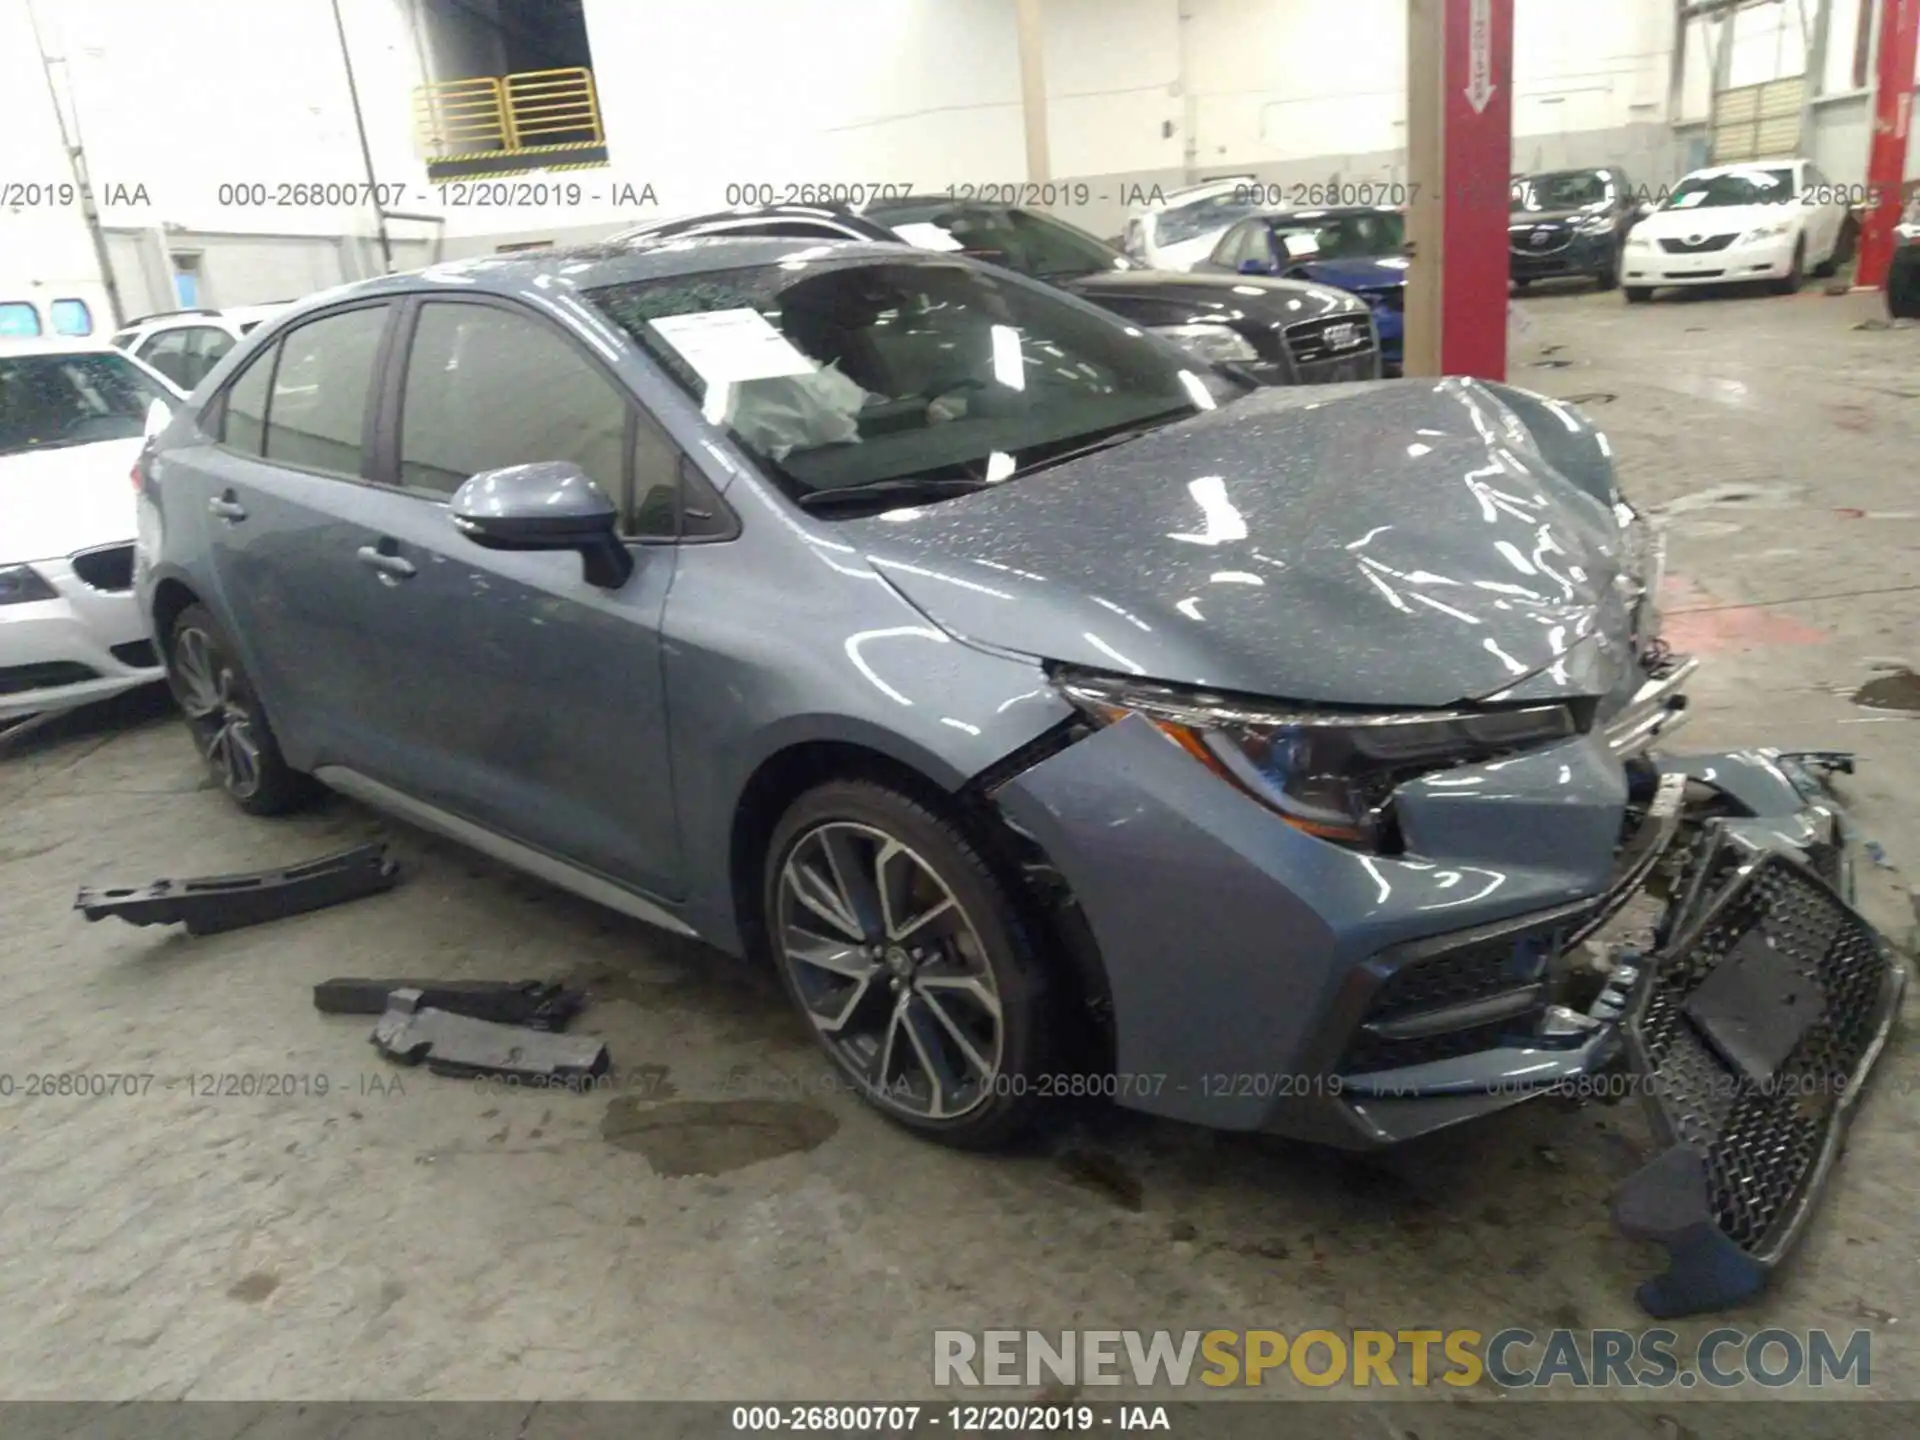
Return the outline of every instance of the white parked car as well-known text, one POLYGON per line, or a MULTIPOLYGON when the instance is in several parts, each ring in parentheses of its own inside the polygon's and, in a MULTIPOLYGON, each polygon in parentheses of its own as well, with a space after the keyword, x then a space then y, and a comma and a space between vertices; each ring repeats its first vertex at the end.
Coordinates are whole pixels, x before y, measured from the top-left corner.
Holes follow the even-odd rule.
POLYGON ((277 303, 224 309, 190 309, 140 317, 112 335, 111 343, 157 370, 184 391, 190 392, 239 339, 292 302, 277 303))
POLYGON ((1128 219, 1121 246, 1130 257, 1150 269, 1185 272, 1211 255, 1223 234, 1233 225, 1268 208, 1261 203, 1263 188, 1251 174, 1213 180, 1196 186, 1163 193, 1152 205, 1135 208, 1128 219))
POLYGON ((0 341, 0 723, 91 702, 164 677, 131 589, 136 510, 131 474, 148 429, 165 418, 154 406, 175 407, 186 397, 162 375, 102 342, 44 339, 0 341))
POLYGON ((1848 213, 1848 188, 1830 180, 1806 159, 1782 159, 1705 168, 1683 177, 1658 207, 1630 231, 1623 255, 1623 289, 1628 302, 1646 302, 1661 287, 1753 281, 1769 282, 1778 293, 1794 293, 1807 275, 1826 276, 1835 270, 1848 213))

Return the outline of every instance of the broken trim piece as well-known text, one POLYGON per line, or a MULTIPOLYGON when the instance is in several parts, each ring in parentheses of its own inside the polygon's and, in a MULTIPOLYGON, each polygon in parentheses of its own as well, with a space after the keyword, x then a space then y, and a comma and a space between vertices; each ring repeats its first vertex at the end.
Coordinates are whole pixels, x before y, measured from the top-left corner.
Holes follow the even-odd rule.
POLYGON ((391 994, 405 989, 422 994, 421 1006, 480 1020, 550 1032, 562 1032, 585 1006, 586 996, 553 982, 530 981, 333 978, 314 986, 314 1005, 322 1013, 337 1015, 380 1015, 386 1012, 391 994))
POLYGON ((402 1065, 423 1065, 432 1074, 464 1078, 496 1076, 560 1085, 597 1078, 608 1070, 610 1059, 603 1041, 582 1037, 569 1037, 476 1019, 425 1006, 419 989, 393 992, 370 1040, 382 1054, 402 1065))
POLYGON ((111 916, 139 926, 184 923, 189 935, 211 935, 339 904, 391 889, 400 881, 399 864, 387 858, 385 845, 371 843, 290 868, 178 880, 162 879, 142 887, 81 887, 73 904, 90 922, 111 916))

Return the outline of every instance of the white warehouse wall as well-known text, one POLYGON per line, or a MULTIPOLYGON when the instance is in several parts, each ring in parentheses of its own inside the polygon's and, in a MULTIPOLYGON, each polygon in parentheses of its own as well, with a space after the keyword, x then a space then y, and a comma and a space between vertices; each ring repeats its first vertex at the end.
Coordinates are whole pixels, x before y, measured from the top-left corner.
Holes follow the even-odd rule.
MULTIPOLYGON (((341 0, 379 181, 400 187, 397 208, 441 216, 439 226, 395 222, 398 262, 492 249, 507 239, 590 238, 643 216, 612 203, 617 186, 650 187, 663 212, 722 205, 728 183, 945 185, 1027 180, 1015 0, 587 0, 586 12, 612 165, 553 177, 579 189, 583 203, 514 210, 442 205, 413 146, 412 90, 424 77, 483 62, 489 39, 446 0, 341 0)), ((242 303, 374 267, 370 206, 221 206, 222 182, 365 182, 329 0, 36 0, 67 59, 95 176, 104 184, 144 184, 149 203, 102 207, 147 304, 167 304, 159 226, 207 251, 212 303, 242 303)), ((1042 0, 1052 177, 1088 181, 1089 203, 1064 212, 1106 235, 1119 229, 1125 185, 1179 185, 1190 175, 1250 171, 1269 181, 1393 179, 1403 175, 1406 0, 1042 0)), ((1654 185, 1683 169, 1672 124, 1705 117, 1709 80, 1703 35, 1689 43, 1681 115, 1669 115, 1673 0, 1515 0, 1515 167, 1614 162, 1654 185)), ((65 177, 36 56, 23 31, 24 0, 0 0, 0 118, 14 165, 65 177)), ((1733 79, 1800 63, 1796 0, 1744 13, 1737 22, 1733 79)), ((1864 168, 1863 109, 1841 95, 1822 106, 1820 157, 1840 179, 1864 168)), ((1831 94, 1851 72, 1857 0, 1836 0, 1826 73, 1831 94)), ((73 219, 0 215, 13 254, 28 234, 70 236, 73 219)))

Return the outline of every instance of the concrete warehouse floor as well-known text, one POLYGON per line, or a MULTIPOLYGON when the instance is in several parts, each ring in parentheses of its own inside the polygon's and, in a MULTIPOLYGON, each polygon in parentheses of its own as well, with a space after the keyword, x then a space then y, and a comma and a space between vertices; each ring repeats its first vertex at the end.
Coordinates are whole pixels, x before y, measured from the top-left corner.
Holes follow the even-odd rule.
MULTIPOLYGON (((770 980, 336 800, 315 815, 275 823, 244 818, 204 782, 183 728, 150 696, 59 720, 0 753, 0 1053, 19 1084, 0 1104, 0 1274, 12 1323, 0 1335, 0 1398, 850 1398, 928 1395, 933 1328, 1645 1326, 1631 1292, 1660 1256, 1611 1232, 1603 1197, 1642 1153, 1638 1111, 1527 1108, 1439 1142, 1368 1161, 1094 1110, 1018 1158, 967 1158, 907 1138, 839 1091, 770 980), (578 1028, 605 1037, 624 1078, 611 1095, 513 1095, 389 1066, 367 1044, 370 1022, 315 1014, 309 986, 331 974, 564 977, 598 997, 578 1028), (372 835, 390 836, 411 874, 393 894, 219 938, 84 922, 69 909, 76 885, 287 864, 372 835), (137 1097, 25 1098, 30 1072, 142 1072, 160 1077, 137 1097), (236 1072, 327 1078, 331 1093, 280 1098, 196 1096, 183 1077, 236 1072)), ((1541 290, 1522 301, 1515 382, 1588 402, 1610 433, 1632 494, 1671 513, 1672 638, 1706 656, 1689 746, 1849 747, 1862 757, 1847 793, 1893 869, 1862 867, 1863 907, 1902 941, 1914 928, 1905 888, 1920 881, 1920 717, 1851 702, 1880 659, 1920 664, 1919 328, 1857 328, 1880 311, 1875 297, 1711 297, 1627 308, 1619 296, 1541 290)), ((1875 1331, 1873 1394, 1920 1398, 1920 1247, 1910 1214, 1920 1175, 1915 1053, 1896 1041, 1817 1222, 1774 1292, 1735 1323, 1875 1331)))

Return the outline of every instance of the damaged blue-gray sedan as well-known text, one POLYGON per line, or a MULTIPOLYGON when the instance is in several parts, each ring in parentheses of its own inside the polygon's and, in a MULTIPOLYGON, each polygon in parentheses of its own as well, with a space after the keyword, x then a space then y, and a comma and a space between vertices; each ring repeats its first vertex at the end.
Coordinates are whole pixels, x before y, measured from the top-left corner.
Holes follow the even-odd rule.
POLYGON ((1657 540, 1617 487, 1606 441, 1575 409, 1507 386, 1449 379, 1264 391, 1068 294, 963 258, 857 243, 700 239, 481 259, 320 295, 248 337, 150 444, 139 465, 137 586, 192 733, 231 798, 255 814, 289 809, 324 785, 384 807, 616 908, 738 954, 768 953, 824 1051, 878 1110, 920 1135, 974 1147, 1006 1140, 1057 1095, 1094 1093, 1160 1116, 1358 1147, 1390 1145, 1551 1093, 1630 1095, 1648 1104, 1664 1150, 1617 1198, 1620 1224, 1669 1245, 1674 1265, 1641 1299, 1669 1315, 1749 1296, 1800 1231, 1897 1006, 1901 969, 1852 907, 1846 824, 1820 773, 1843 757, 1668 753, 1693 665, 1659 637, 1657 540))

